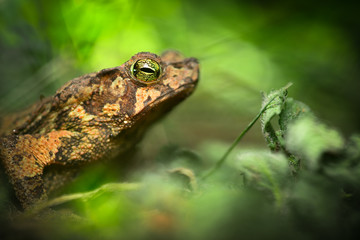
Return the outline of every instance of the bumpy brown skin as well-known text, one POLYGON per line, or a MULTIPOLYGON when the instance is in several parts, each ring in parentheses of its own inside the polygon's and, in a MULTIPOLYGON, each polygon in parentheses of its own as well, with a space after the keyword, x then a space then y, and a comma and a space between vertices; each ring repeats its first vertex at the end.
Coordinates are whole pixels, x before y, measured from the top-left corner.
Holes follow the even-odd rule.
POLYGON ((31 206, 40 201, 47 199, 46 184, 43 175, 44 166, 53 165, 72 165, 77 166, 102 159, 109 156, 118 155, 129 149, 138 142, 149 125, 158 119, 193 92, 197 83, 199 75, 199 68, 196 58, 183 58, 174 51, 165 52, 161 57, 151 53, 142 52, 135 55, 122 65, 114 68, 105 69, 95 73, 85 75, 74 79, 58 90, 54 96, 43 100, 23 112, 7 116, 0 120, 0 157, 17 197, 24 208, 31 206), (149 58, 159 62, 163 72, 156 83, 145 84, 135 79, 131 74, 131 65, 139 59, 149 58))

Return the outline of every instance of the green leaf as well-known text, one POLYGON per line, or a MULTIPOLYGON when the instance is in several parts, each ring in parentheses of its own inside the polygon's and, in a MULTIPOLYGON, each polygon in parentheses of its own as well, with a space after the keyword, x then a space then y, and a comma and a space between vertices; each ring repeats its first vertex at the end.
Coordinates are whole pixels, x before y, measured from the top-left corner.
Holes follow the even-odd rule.
POLYGON ((262 127, 264 127, 264 125, 268 124, 273 117, 280 114, 282 110, 284 102, 285 102, 287 94, 287 90, 289 86, 288 85, 278 90, 271 91, 269 94, 263 93, 262 107, 269 103, 270 100, 273 99, 271 103, 268 105, 267 110, 263 113, 261 117, 262 127))
POLYGON ((281 206, 283 202, 283 195, 281 191, 282 187, 287 183, 290 175, 290 171, 287 160, 285 156, 281 154, 276 154, 268 152, 255 151, 246 153, 240 155, 236 163, 236 167, 244 174, 246 183, 256 188, 270 191, 274 197, 276 201, 277 206, 281 206))
POLYGON ((290 83, 284 87, 278 90, 271 91, 269 94, 263 93, 263 97, 262 104, 263 107, 267 105, 271 100, 271 102, 268 106, 266 111, 262 115, 260 119, 262 131, 265 138, 271 150, 275 151, 280 149, 281 144, 272 126, 270 121, 276 116, 280 115, 287 95, 287 90, 291 85, 290 83))
POLYGON ((289 151, 302 159, 305 166, 312 170, 317 170, 320 166, 320 160, 323 153, 328 152, 336 152, 344 147, 344 141, 340 134, 336 131, 317 121, 315 117, 311 116, 304 116, 295 121, 288 126, 288 131, 286 132, 285 141, 286 147, 289 151))
POLYGON ((341 184, 347 188, 343 190, 350 193, 354 191, 359 191, 360 175, 360 136, 354 134, 347 143, 345 151, 341 152, 341 154, 336 155, 335 161, 331 164, 325 166, 324 171, 332 180, 338 183, 336 184, 341 184))
POLYGON ((286 131, 289 124, 296 119, 303 116, 308 115, 312 115, 312 113, 309 107, 305 104, 299 101, 295 100, 291 98, 287 98, 285 102, 284 106, 280 114, 279 119, 279 123, 281 131, 284 132, 286 131))

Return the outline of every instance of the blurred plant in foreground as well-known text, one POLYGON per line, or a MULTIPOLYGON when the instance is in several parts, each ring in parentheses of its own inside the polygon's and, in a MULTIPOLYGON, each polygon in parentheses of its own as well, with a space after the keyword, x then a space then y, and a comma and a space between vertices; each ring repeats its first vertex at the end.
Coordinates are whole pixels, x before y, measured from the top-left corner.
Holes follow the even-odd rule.
POLYGON ((138 183, 118 183, 108 184, 90 192, 62 196, 49 202, 45 205, 17 217, 5 237, 10 237, 14 230, 31 230, 35 236, 47 236, 56 233, 59 240, 74 235, 96 240, 100 235, 103 239, 131 238, 136 239, 151 239, 155 238, 168 239, 227 239, 237 237, 248 239, 277 238, 308 239, 329 238, 351 238, 360 222, 360 211, 358 207, 360 186, 360 137, 355 135, 348 142, 335 130, 321 123, 305 104, 287 97, 287 87, 264 94, 261 120, 264 136, 269 144, 270 151, 256 149, 237 150, 237 154, 230 154, 212 174, 205 179, 197 177, 205 174, 209 162, 216 162, 218 152, 222 147, 211 144, 205 145, 202 153, 195 155, 188 151, 172 148, 161 156, 167 158, 167 165, 160 159, 154 169, 144 171, 134 178, 138 183), (37 218, 37 223, 29 223, 29 219, 37 218), (182 170, 168 171, 186 165, 182 170), (56 212, 46 210, 50 205, 56 212), (201 162, 195 165, 194 158, 201 162), (194 181, 197 181, 198 187, 194 187, 194 181), (277 116, 278 124, 273 121, 277 116), (48 227, 44 231, 43 224, 48 227))

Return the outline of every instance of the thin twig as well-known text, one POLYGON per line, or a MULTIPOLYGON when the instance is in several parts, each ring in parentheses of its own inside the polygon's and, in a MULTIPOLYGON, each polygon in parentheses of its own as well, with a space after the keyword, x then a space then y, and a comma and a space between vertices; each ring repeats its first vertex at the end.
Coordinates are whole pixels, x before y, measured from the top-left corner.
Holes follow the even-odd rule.
POLYGON ((39 204, 28 210, 25 213, 26 216, 30 216, 35 214, 46 208, 52 207, 66 203, 75 200, 79 199, 84 200, 88 200, 95 197, 103 192, 111 192, 122 191, 135 190, 139 188, 141 184, 135 183, 108 183, 92 191, 87 192, 70 194, 61 196, 43 203, 39 204))

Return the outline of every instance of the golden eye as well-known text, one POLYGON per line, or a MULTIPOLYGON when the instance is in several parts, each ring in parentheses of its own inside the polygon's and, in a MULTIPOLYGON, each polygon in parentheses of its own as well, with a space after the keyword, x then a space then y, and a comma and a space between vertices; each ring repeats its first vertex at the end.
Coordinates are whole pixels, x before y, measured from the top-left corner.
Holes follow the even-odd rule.
POLYGON ((131 67, 131 72, 132 76, 136 78, 138 80, 144 83, 151 83, 157 80, 158 80, 159 77, 161 73, 161 68, 159 64, 159 63, 154 60, 150 59, 140 59, 135 62, 131 67))

